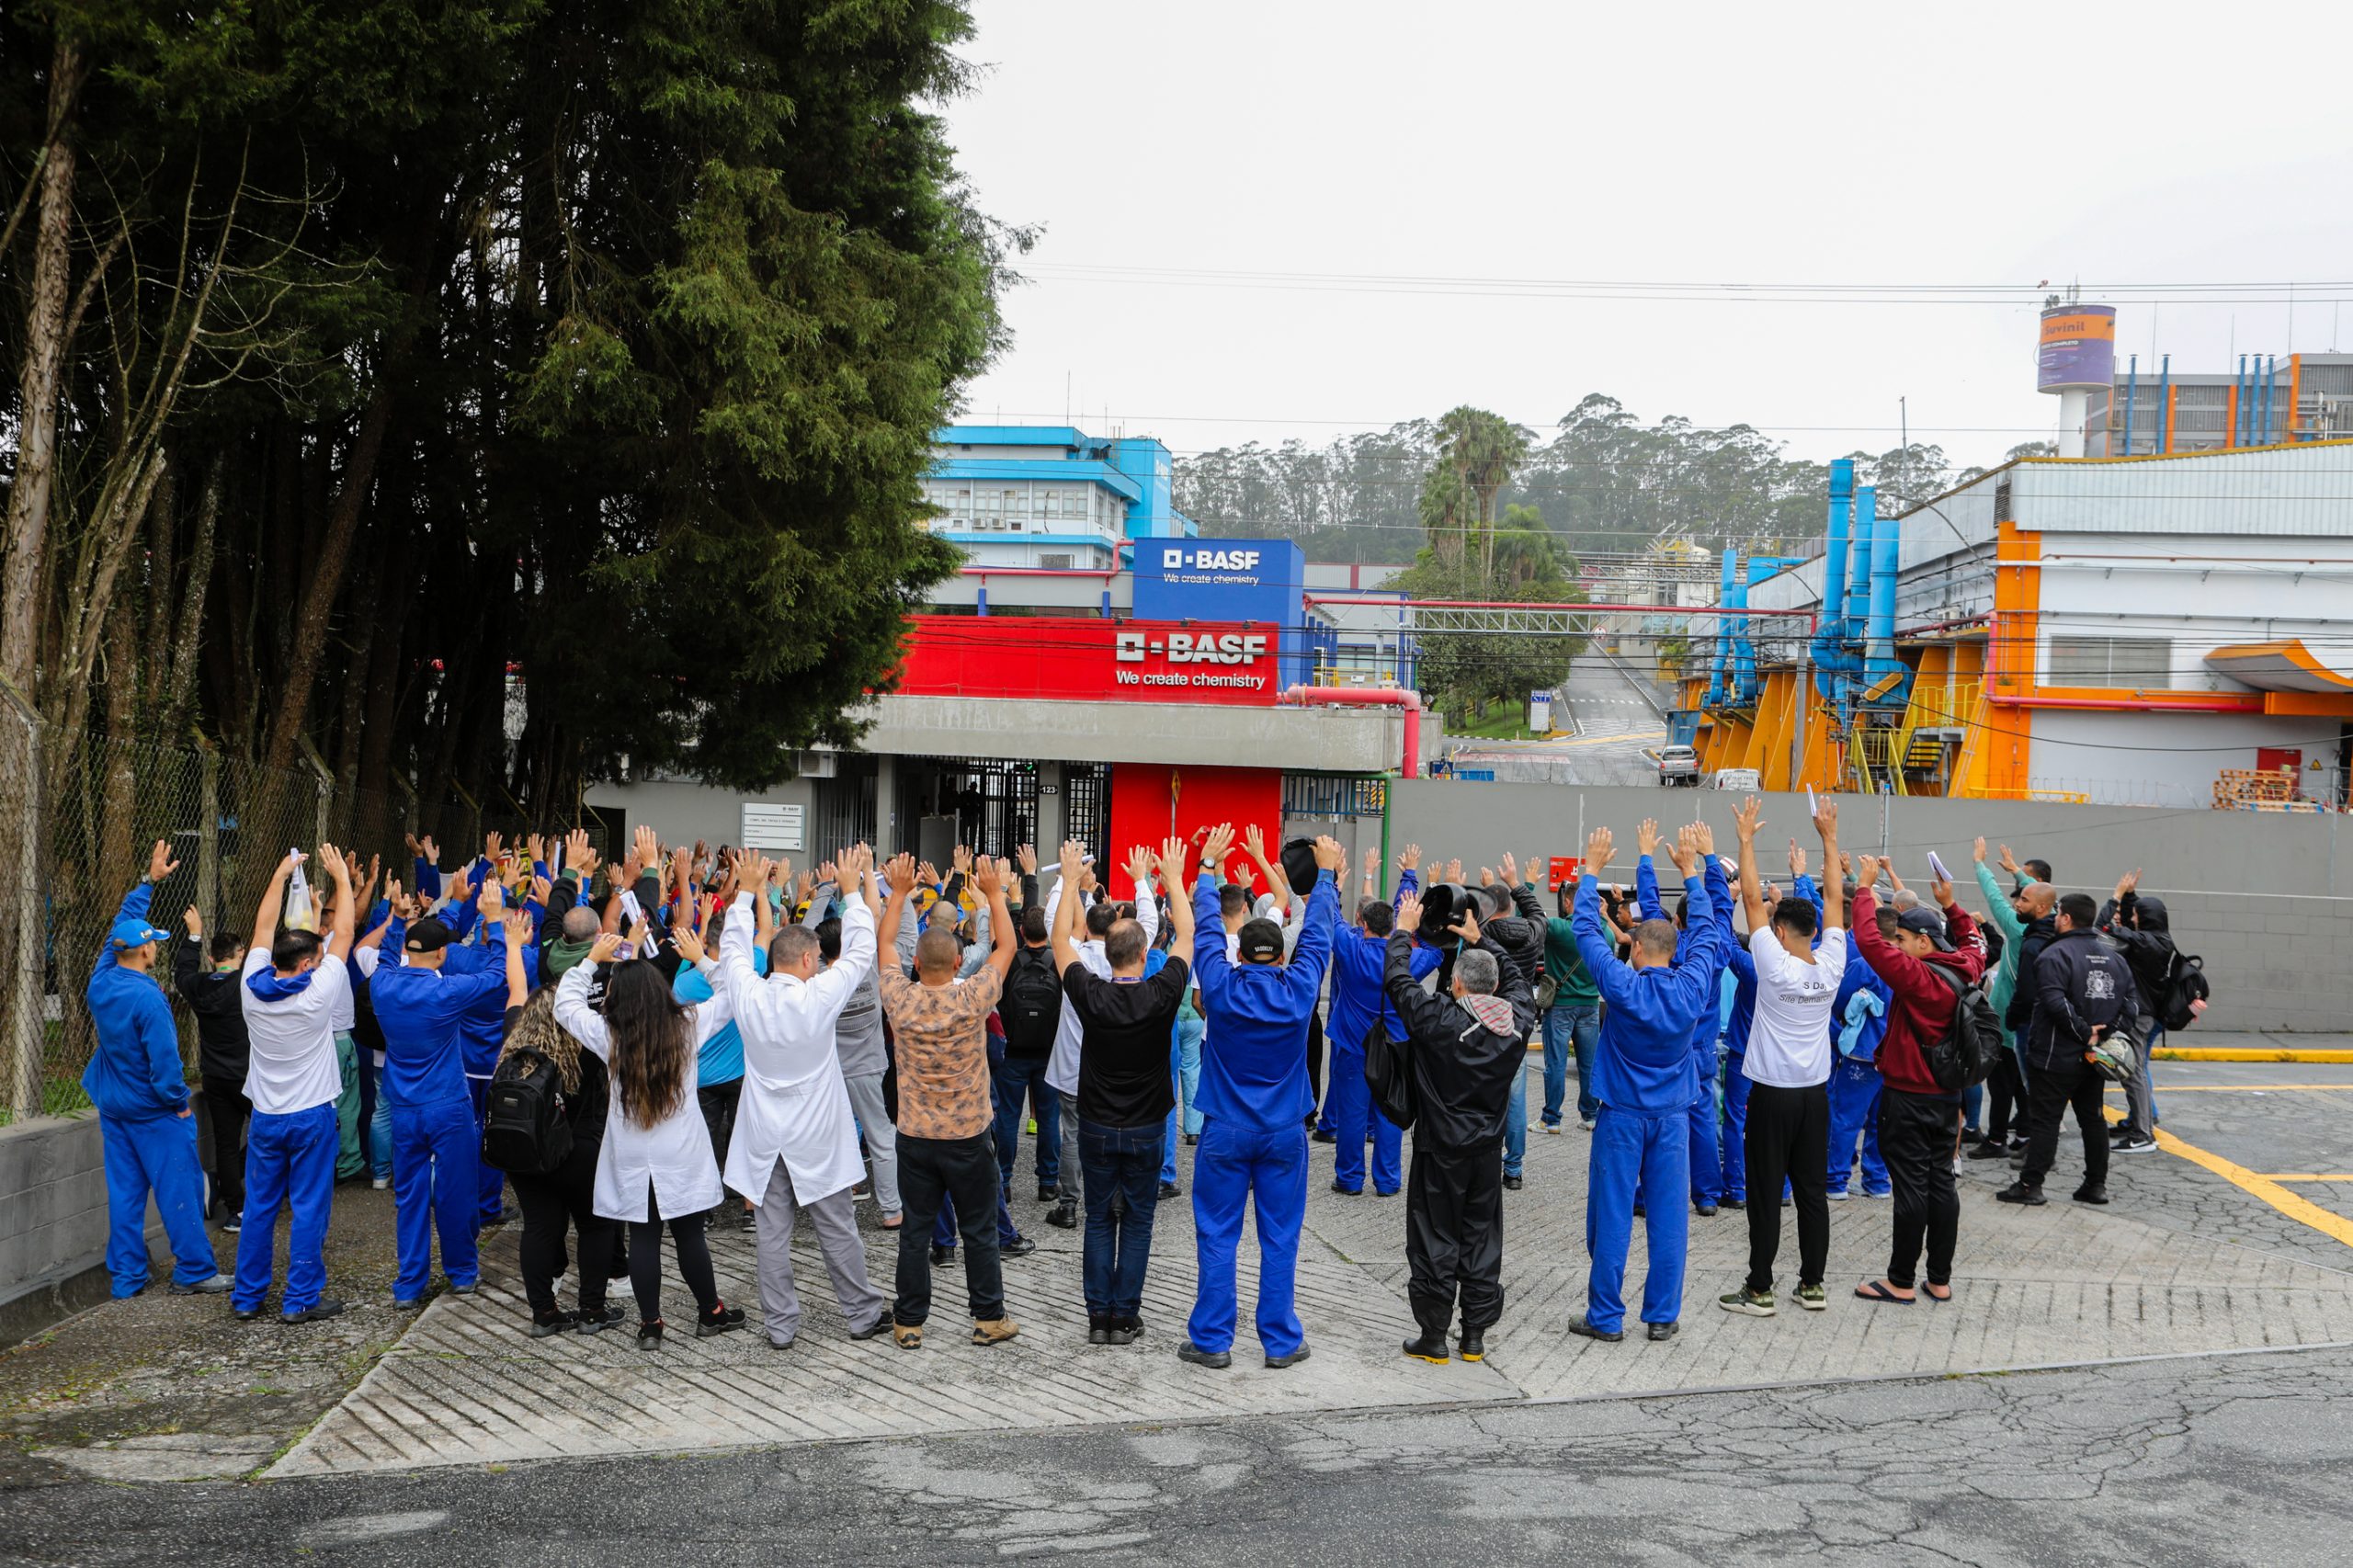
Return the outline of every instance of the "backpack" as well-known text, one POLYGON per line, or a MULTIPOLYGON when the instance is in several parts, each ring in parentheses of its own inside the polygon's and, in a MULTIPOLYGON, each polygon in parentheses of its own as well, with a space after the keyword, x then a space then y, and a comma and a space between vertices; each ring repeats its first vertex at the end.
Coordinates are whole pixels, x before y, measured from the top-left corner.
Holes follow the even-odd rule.
POLYGON ((1403 1131, 1412 1129, 1417 1116, 1418 1101, 1413 1072, 1411 1041, 1392 1040, 1385 1028, 1377 1021, 1368 1033, 1363 1043, 1364 1069, 1366 1083, 1374 1107, 1393 1125, 1403 1131))
POLYGON ((1939 964, 1926 965, 1955 992, 1955 1015, 1944 1036, 1922 1051, 1929 1071, 1942 1091, 1955 1092, 1984 1082, 2006 1047, 2002 1022, 1992 1007, 1982 982, 1974 983, 1939 964))
POLYGON ((562 1167, 571 1153, 574 1139, 556 1064, 540 1051, 524 1047, 507 1053, 497 1062, 486 1096, 480 1158, 493 1167, 515 1174, 546 1174, 562 1167))
POLYGON ((1063 995, 1062 981, 1051 949, 1022 948, 1017 950, 1003 988, 997 1010, 1003 1024, 1007 1055, 1025 1058, 1043 1057, 1051 1052, 1060 1021, 1063 995))
POLYGON ((2160 996, 2151 999, 2167 1032, 2186 1028, 2196 1022, 2211 992, 2202 971, 2202 957, 2176 952, 2167 981, 2160 996))

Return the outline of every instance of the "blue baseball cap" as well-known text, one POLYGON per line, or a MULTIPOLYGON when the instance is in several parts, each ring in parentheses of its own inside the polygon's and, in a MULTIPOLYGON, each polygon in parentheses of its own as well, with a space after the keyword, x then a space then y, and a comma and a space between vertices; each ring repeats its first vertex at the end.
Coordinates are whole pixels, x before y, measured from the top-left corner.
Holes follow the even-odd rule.
POLYGON ((151 943, 171 939, 171 933, 154 926, 141 917, 126 916, 117 921, 110 929, 111 944, 118 950, 127 950, 151 943))

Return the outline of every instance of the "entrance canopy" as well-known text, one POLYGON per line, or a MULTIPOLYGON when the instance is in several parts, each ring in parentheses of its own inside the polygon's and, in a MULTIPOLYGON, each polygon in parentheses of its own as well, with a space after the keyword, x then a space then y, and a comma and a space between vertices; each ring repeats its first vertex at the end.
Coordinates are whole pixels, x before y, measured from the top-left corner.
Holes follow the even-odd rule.
POLYGON ((2207 667, 2260 690, 2338 695, 2353 693, 2353 676, 2333 668, 2298 639, 2226 646, 2209 652, 2204 658, 2207 667))

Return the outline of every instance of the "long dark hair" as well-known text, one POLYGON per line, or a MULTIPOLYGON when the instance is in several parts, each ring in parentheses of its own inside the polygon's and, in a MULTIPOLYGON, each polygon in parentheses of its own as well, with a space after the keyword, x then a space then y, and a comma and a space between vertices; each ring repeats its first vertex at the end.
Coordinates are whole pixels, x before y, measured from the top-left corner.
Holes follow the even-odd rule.
POLYGON ((651 1129, 674 1112, 685 1098, 685 1076, 693 1041, 690 1010, 677 1002, 656 963, 640 959, 616 964, 608 977, 603 1012, 610 1045, 610 1066, 625 1117, 640 1127, 651 1129))

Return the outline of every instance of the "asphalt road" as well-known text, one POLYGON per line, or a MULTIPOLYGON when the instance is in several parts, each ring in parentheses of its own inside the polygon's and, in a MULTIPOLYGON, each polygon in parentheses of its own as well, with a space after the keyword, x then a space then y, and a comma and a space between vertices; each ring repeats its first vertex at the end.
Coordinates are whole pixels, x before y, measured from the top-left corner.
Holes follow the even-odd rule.
POLYGON ((2353 1424, 2342 1415, 2353 1350, 2338 1347, 2014 1374, 1627 1400, 887 1442, 661 1460, 587 1461, 277 1483, 142 1488, 80 1483, 0 1494, 0 1560, 11 1563, 501 1562, 631 1564, 979 1562, 1082 1553, 1087 1562, 1217 1564, 1481 1563, 1541 1560, 1667 1564, 1814 1562, 1836 1564, 2294 1563, 2338 1561, 2353 1514, 2353 1424))
POLYGON ((1636 785, 1656 782, 1655 766, 1643 752, 1665 740, 1665 728, 1636 681, 1598 653, 1578 654, 1555 693, 1555 725, 1574 733, 1555 741, 1468 742, 1458 754, 1458 763, 1496 767, 1498 779, 1586 785, 1636 785))

